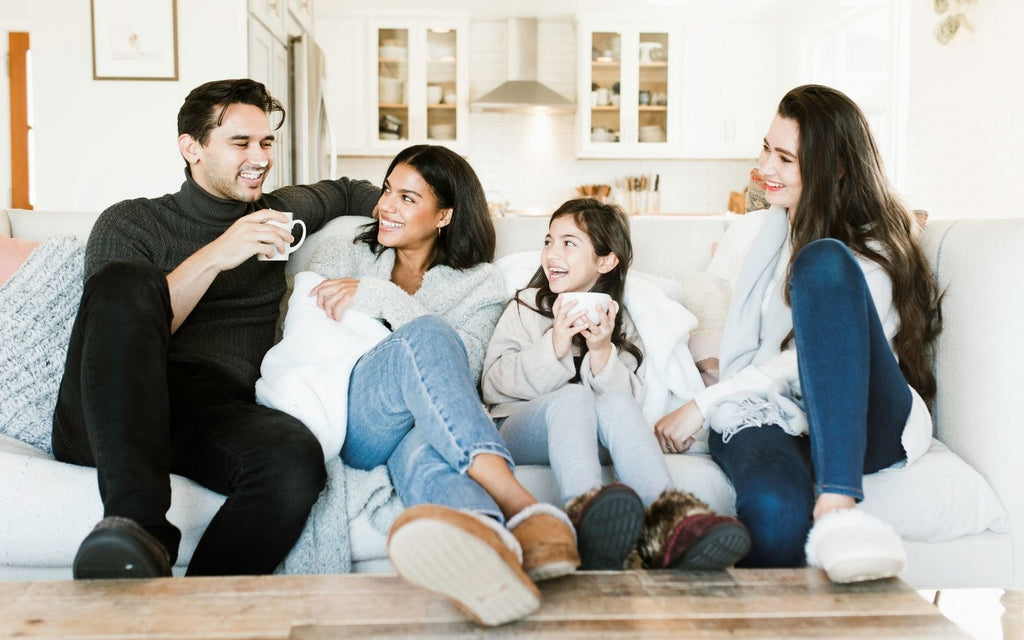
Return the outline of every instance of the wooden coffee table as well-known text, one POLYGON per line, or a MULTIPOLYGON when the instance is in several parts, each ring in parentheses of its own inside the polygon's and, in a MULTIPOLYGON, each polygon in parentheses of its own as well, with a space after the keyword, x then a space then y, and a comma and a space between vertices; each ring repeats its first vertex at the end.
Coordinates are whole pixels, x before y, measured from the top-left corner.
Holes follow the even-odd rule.
POLYGON ((363 637, 400 638, 453 638, 485 635, 490 638, 724 638, 970 638, 899 579, 851 585, 833 585, 819 570, 733 570, 721 572, 588 572, 541 584, 545 603, 528 619, 484 632, 448 601, 407 584, 393 575, 291 576, 167 579, 137 581, 0 583, 0 637, 81 639, 170 638, 274 638, 298 640, 363 637))

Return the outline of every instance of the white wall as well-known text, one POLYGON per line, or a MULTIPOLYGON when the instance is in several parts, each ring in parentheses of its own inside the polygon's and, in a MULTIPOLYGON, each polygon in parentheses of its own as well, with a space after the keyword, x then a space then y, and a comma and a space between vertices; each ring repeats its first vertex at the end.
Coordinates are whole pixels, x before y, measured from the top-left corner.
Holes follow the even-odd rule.
POLYGON ((1024 174, 1024 90, 1020 66, 1024 47, 1020 27, 1024 22, 1024 3, 1019 0, 979 0, 970 15, 975 31, 970 41, 939 45, 932 35, 937 19, 928 2, 913 2, 910 41, 908 148, 906 194, 913 205, 940 217, 1008 217, 1021 215, 1019 192, 1024 174))
POLYGON ((184 162, 177 150, 176 114, 185 96, 194 86, 213 79, 247 75, 247 29, 245 0, 178 0, 179 81, 96 81, 92 79, 90 3, 82 0, 50 0, 31 3, 30 25, 33 65, 37 209, 99 210, 128 197, 152 197, 177 190, 183 180, 184 162))

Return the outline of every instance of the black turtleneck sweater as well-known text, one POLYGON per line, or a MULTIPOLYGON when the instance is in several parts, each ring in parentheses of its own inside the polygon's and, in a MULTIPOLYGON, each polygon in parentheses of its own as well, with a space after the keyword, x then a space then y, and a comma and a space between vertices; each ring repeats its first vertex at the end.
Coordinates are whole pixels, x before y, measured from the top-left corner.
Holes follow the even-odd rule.
MULTIPOLYGON (((86 247, 85 274, 86 280, 105 264, 116 261, 144 261, 168 273, 199 249, 217 238, 235 221, 246 214, 264 209, 293 212, 295 219, 303 220, 309 233, 315 232, 331 219, 344 215, 370 215, 379 198, 380 189, 368 182, 347 179, 327 180, 312 185, 284 187, 267 194, 253 203, 216 198, 197 185, 186 167, 186 179, 179 192, 152 199, 127 200, 114 205, 102 213, 93 227, 86 247)), ((286 290, 283 261, 260 261, 253 256, 237 267, 219 274, 185 321, 171 337, 168 356, 173 361, 216 363, 253 384, 259 375, 259 367, 265 353, 273 344, 280 301, 286 290)))

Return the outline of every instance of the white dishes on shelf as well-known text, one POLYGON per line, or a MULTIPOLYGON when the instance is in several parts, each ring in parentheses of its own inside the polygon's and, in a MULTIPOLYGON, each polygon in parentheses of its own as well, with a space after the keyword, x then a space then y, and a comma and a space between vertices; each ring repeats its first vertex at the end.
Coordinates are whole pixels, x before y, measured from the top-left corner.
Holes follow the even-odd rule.
POLYGON ((404 103, 404 83, 401 79, 395 78, 379 77, 379 101, 382 103, 397 104, 404 103))
POLYGON ((444 95, 444 89, 442 85, 434 84, 427 84, 427 98, 428 104, 436 105, 441 103, 444 95))
POLYGON ((428 137, 434 140, 453 140, 455 137, 455 124, 433 124, 428 127, 428 137))
POLYGON ((641 142, 666 142, 666 136, 665 131, 660 125, 646 125, 640 127, 638 133, 638 140, 641 142))
POLYGON ((405 60, 407 56, 407 51, 406 47, 394 45, 383 45, 378 48, 378 57, 383 60, 405 60))
POLYGON ((658 42, 639 42, 639 57, 641 63, 649 63, 655 61, 651 54, 656 50, 661 49, 663 45, 658 42))

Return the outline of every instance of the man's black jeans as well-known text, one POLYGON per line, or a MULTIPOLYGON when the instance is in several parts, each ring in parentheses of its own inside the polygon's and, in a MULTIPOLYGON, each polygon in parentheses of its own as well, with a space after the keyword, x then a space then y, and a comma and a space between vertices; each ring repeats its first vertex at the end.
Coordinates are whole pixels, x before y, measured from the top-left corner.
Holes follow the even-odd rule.
POLYGON ((296 541, 327 478, 321 446, 308 429, 291 415, 255 404, 253 387, 213 363, 168 361, 172 311, 166 277, 161 271, 143 263, 112 263, 87 281, 72 333, 54 418, 53 447, 57 460, 96 467, 105 516, 122 516, 136 521, 165 545, 174 564, 182 534, 165 517, 171 501, 170 473, 180 474, 228 497, 209 525, 194 552, 188 571, 189 575, 271 574, 296 541))

